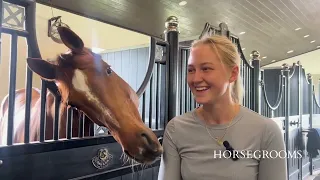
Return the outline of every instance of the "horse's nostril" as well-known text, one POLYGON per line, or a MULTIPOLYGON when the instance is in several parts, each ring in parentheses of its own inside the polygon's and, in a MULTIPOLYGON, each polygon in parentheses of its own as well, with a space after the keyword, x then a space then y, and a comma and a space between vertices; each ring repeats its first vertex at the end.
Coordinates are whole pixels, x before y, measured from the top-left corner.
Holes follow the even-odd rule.
POLYGON ((163 139, 163 137, 159 137, 158 140, 161 145, 162 145, 163 139))
POLYGON ((158 147, 156 141, 154 142, 150 136, 146 133, 141 133, 141 135, 144 140, 146 151, 144 151, 152 156, 152 157, 161 155, 162 151, 162 149, 158 147))
POLYGON ((141 135, 146 141, 147 146, 148 145, 152 145, 153 143, 152 144, 152 139, 145 133, 141 133, 141 135))

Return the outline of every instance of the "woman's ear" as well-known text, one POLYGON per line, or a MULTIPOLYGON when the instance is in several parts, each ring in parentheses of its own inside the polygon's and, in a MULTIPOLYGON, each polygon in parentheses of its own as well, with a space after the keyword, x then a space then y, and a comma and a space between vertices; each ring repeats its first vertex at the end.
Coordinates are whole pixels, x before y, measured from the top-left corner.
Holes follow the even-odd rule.
POLYGON ((231 83, 237 80, 238 78, 239 70, 239 66, 235 65, 236 66, 232 67, 230 76, 229 81, 231 83))

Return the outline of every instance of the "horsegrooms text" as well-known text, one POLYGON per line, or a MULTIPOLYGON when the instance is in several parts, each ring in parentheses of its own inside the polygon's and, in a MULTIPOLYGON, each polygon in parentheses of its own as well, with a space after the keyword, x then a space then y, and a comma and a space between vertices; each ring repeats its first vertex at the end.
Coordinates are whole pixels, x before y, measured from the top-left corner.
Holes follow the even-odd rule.
POLYGON ((284 150, 279 151, 273 150, 269 151, 263 150, 254 150, 256 151, 248 150, 236 150, 232 151, 224 150, 216 150, 218 151, 214 151, 214 158, 233 158, 238 157, 239 159, 248 158, 253 158, 257 159, 266 158, 301 158, 303 153, 302 152, 301 150, 295 151, 288 151, 288 152, 284 150))

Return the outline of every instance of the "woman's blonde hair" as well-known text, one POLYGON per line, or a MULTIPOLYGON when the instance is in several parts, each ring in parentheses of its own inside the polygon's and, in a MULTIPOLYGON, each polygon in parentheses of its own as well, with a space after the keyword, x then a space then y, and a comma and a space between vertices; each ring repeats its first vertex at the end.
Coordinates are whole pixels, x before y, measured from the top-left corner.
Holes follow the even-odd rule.
POLYGON ((240 56, 236 47, 227 37, 219 35, 214 35, 212 36, 206 36, 200 39, 195 41, 192 43, 192 47, 203 44, 204 45, 209 45, 213 48, 212 49, 217 55, 220 60, 225 66, 231 70, 236 64, 239 68, 239 71, 238 76, 234 83, 231 85, 232 89, 231 94, 233 101, 236 103, 242 104, 243 97, 242 88, 242 83, 240 73, 240 56))

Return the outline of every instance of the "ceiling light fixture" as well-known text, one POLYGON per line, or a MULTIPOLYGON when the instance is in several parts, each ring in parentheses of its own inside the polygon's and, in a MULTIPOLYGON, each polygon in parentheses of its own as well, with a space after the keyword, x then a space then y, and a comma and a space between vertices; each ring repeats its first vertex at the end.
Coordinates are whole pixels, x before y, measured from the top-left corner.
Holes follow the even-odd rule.
POLYGON ((291 50, 286 53, 291 53, 295 51, 291 50))
POLYGON ((310 43, 314 43, 316 41, 314 40, 312 41, 310 41, 310 43))
POLYGON ((305 35, 304 38, 310 37, 309 36, 309 35, 305 35))
POLYGON ((242 48, 242 52, 243 51, 247 48, 242 48))
POLYGON ((297 31, 301 29, 302 28, 296 28, 295 31, 297 31))
POLYGON ((273 60, 270 62, 275 62, 277 60, 273 60))
POLYGON ((245 32, 240 32, 239 34, 241 35, 247 33, 245 32))
POLYGON ((183 6, 187 4, 187 1, 182 1, 178 3, 180 4, 178 5, 183 6))
POLYGON ((266 57, 268 56, 264 56, 264 57, 261 58, 263 59, 268 58, 266 57))

